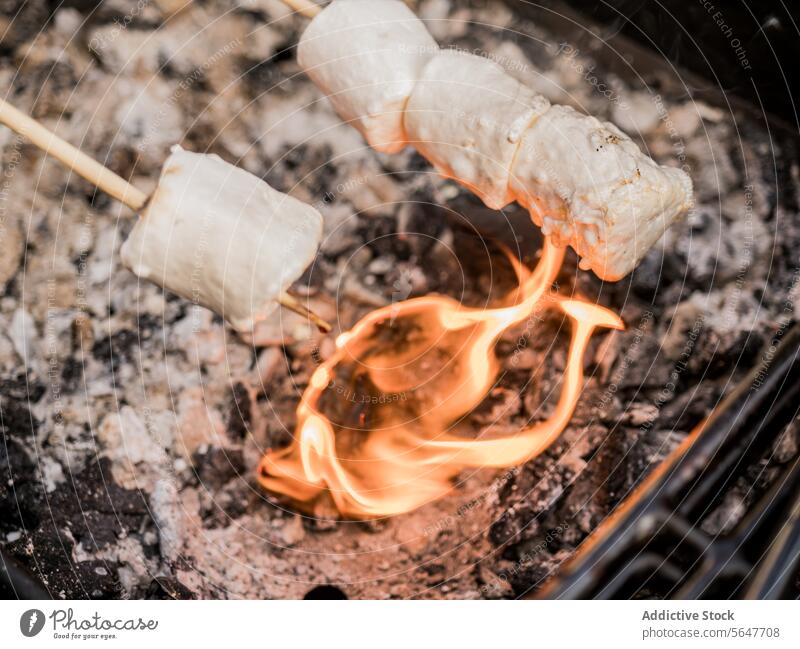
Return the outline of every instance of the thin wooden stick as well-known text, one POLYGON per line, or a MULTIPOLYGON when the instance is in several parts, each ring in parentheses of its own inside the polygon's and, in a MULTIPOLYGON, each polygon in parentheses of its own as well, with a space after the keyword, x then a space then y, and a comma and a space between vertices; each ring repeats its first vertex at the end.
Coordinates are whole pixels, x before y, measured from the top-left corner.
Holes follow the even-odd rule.
POLYGON ((316 325, 321 332, 327 333, 332 330, 331 324, 324 320, 301 304, 297 299, 285 292, 281 294, 277 300, 283 307, 307 318, 316 325))
MULTIPOLYGON (((56 135, 40 123, 0 98, 0 122, 29 140, 38 147, 61 162, 91 183, 137 212, 143 208, 149 198, 146 194, 89 156, 56 135)), ((290 310, 306 317, 322 331, 329 332, 332 328, 330 324, 301 305, 295 298, 284 292, 276 299, 280 304, 290 310)))
POLYGON ((310 0, 282 0, 286 5, 305 16, 311 18, 313 18, 321 12, 322 8, 310 0))
POLYGON ((95 160, 53 133, 41 124, 0 98, 0 122, 29 140, 38 147, 64 164, 86 180, 137 212, 145 205, 148 196, 119 176, 95 160))

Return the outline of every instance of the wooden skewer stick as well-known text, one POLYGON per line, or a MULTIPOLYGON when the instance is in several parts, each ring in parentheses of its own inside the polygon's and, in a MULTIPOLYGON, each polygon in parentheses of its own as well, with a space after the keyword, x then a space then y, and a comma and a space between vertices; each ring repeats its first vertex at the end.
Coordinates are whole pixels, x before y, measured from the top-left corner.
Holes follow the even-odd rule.
POLYGON ((331 324, 303 305, 292 296, 286 292, 282 292, 276 300, 281 306, 306 318, 316 326, 320 332, 328 333, 333 329, 331 324))
POLYGON ((148 199, 147 195, 95 160, 50 131, 40 123, 0 98, 0 122, 31 141, 35 145, 58 160, 88 181, 137 212, 145 205, 148 199))
POLYGON ((327 333, 331 331, 332 327, 329 323, 321 318, 310 310, 303 306, 301 302, 291 295, 285 292, 280 295, 279 303, 285 308, 299 314, 307 317, 322 332, 327 333))
POLYGON ((321 7, 310 0, 281 0, 287 5, 299 13, 307 17, 312 18, 319 14, 322 9, 321 7))
MULTIPOLYGON (((149 196, 89 156, 59 137, 37 121, 0 98, 0 122, 29 140, 35 145, 59 161, 82 177, 136 212, 140 211, 147 202, 149 196)), ((278 303, 290 310, 306 317, 322 331, 329 332, 332 328, 330 324, 309 310, 287 293, 283 292, 277 298, 278 303)))

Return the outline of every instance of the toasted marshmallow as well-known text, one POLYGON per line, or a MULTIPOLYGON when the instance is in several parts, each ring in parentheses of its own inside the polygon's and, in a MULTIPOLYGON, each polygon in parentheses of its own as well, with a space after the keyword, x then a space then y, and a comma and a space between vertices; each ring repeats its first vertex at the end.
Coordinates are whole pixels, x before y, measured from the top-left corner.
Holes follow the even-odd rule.
POLYGON ((393 153, 409 141, 442 173, 469 188, 491 208, 501 209, 516 199, 531 212, 533 220, 560 245, 571 245, 581 257, 581 267, 613 282, 629 274, 664 232, 692 204, 692 183, 686 172, 656 164, 616 127, 562 106, 551 107, 548 101, 509 76, 501 66, 485 58, 452 51, 436 52, 436 45, 423 26, 401 2, 394 0, 336 0, 313 21, 302 38, 299 53, 300 63, 316 84, 330 96, 340 115, 361 130, 375 149, 393 153))
POLYGON ((301 275, 314 258, 322 237, 322 217, 314 208, 274 189, 255 176, 224 161, 217 156, 192 153, 175 146, 164 166, 156 189, 121 250, 122 262, 136 274, 221 315, 238 331, 247 333, 276 308, 278 296, 301 275))
POLYGON ((429 62, 411 96, 406 109, 405 124, 409 139, 440 173, 461 183, 475 193, 492 209, 503 208, 514 200, 509 184, 511 167, 522 137, 530 124, 550 107, 549 102, 509 76, 501 66, 486 58, 452 50, 441 52, 429 62))
POLYGON ((581 269, 594 271, 603 280, 616 281, 630 273, 666 230, 692 204, 692 181, 683 170, 659 165, 643 153, 632 140, 611 123, 605 123, 565 106, 553 106, 531 126, 524 136, 512 168, 510 188, 516 200, 529 210, 535 223, 558 244, 572 246, 581 258, 581 269))
POLYGON ((314 18, 302 36, 298 48, 298 63, 323 93, 328 95, 340 117, 357 128, 375 150, 391 153, 399 151, 406 145, 407 139, 403 124, 403 110, 424 66, 438 50, 438 46, 423 24, 401 0, 335 0, 314 18))

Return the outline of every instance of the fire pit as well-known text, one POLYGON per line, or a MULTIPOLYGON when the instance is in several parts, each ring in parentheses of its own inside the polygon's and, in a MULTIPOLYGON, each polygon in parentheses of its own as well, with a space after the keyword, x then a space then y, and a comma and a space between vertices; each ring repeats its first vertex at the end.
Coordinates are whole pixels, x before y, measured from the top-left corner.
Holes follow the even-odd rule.
MULTIPOLYGON (((535 593, 628 496, 678 448, 797 319, 798 173, 794 140, 777 137, 744 106, 691 98, 674 70, 652 64, 625 74, 596 39, 497 2, 426 0, 413 4, 440 43, 490 57, 549 99, 616 122, 658 161, 685 167, 694 181, 696 205, 685 220, 675 225, 628 279, 610 285, 579 269, 574 252, 556 260, 526 212, 515 205, 496 213, 455 183, 440 178, 417 153, 375 154, 337 116, 295 63, 294 47, 306 22, 274 1, 193 3, 172 15, 170 2, 153 2, 134 14, 110 2, 88 11, 79 3, 59 8, 48 25, 29 3, 4 39, 1 72, 17 91, 11 100, 145 190, 153 189, 168 147, 178 140, 191 150, 215 153, 320 210, 326 223, 321 253, 292 290, 335 327, 333 335, 321 334, 302 317, 279 311, 246 343, 212 314, 121 270, 118 249, 133 224, 118 218, 121 208, 5 130, 0 216, 2 302, 0 344, 0 468, 0 536, 7 594, 79 598, 511 598, 535 593), (387 371, 408 358, 416 359, 404 378, 387 371), (323 477, 324 488, 307 490, 313 477, 323 477)), ((764 441, 765 449, 697 525, 711 538, 732 531, 798 456, 797 428, 764 441)), ((563 594, 577 582, 569 580, 545 592, 563 594)), ((603 592, 595 583, 580 591, 583 596, 603 592)))

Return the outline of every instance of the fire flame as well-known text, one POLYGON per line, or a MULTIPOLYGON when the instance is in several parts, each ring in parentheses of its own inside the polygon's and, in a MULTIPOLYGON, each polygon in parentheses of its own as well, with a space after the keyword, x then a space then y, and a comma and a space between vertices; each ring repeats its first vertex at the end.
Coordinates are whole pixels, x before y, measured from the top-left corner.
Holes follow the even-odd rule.
POLYGON ((307 506, 327 492, 342 515, 359 518, 405 513, 448 493, 454 479, 463 469, 480 467, 503 468, 525 463, 546 449, 567 426, 579 399, 583 378, 583 354, 596 327, 623 329, 622 320, 607 308, 550 292, 565 253, 546 238, 539 264, 533 272, 512 259, 520 284, 507 301, 512 305, 491 309, 468 308, 445 296, 425 296, 374 310, 336 340, 336 352, 316 369, 297 409, 297 427, 293 443, 285 449, 267 452, 259 466, 259 482, 266 488, 307 506), (551 416, 512 435, 483 434, 476 438, 456 432, 460 421, 482 401, 494 382, 500 368, 493 349, 501 333, 542 309, 559 309, 571 319, 572 333, 560 398, 551 416))

